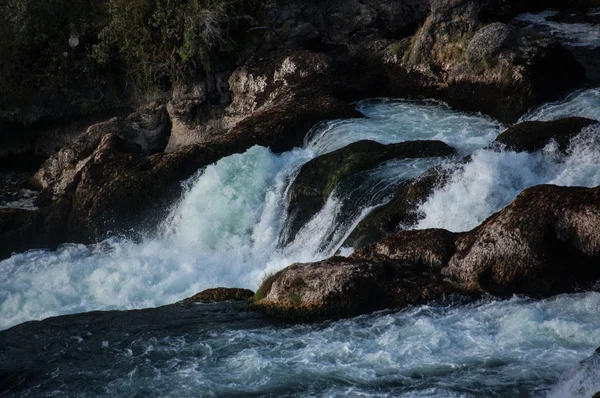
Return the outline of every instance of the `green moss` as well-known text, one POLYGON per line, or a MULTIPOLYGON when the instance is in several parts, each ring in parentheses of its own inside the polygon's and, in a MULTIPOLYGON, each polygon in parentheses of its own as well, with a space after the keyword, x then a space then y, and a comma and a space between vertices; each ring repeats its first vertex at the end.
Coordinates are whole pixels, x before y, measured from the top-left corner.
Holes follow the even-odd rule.
POLYGON ((264 278, 259 288, 255 293, 254 300, 258 302, 267 296, 271 289, 273 284, 279 277, 282 271, 278 271, 280 272, 267 274, 264 278))

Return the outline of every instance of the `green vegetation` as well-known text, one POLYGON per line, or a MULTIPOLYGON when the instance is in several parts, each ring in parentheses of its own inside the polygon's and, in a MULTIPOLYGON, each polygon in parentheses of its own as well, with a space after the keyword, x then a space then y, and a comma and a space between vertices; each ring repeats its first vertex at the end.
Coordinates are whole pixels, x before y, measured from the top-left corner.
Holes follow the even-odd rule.
POLYGON ((174 81, 186 81, 202 73, 223 67, 222 62, 233 56, 243 43, 244 32, 257 24, 262 12, 261 6, 265 1, 255 0, 108 0, 109 23, 99 34, 100 41, 93 49, 93 57, 101 64, 108 64, 116 59, 124 61, 127 66, 128 78, 134 82, 138 88, 144 91, 160 88, 168 88, 174 81))
POLYGON ((282 271, 266 275, 261 284, 254 297, 254 300, 257 302, 265 298, 270 291, 273 284, 277 279, 280 275, 282 271))
POLYGON ((140 95, 156 90, 168 90, 174 82, 185 81, 209 71, 225 67, 235 59, 237 52, 245 45, 246 31, 260 22, 268 2, 263 0, 6 0, 0 3, 0 115, 23 122, 28 117, 35 121, 36 115, 24 116, 34 108, 39 108, 41 115, 82 114, 95 111, 111 102, 115 103, 132 85, 140 95))

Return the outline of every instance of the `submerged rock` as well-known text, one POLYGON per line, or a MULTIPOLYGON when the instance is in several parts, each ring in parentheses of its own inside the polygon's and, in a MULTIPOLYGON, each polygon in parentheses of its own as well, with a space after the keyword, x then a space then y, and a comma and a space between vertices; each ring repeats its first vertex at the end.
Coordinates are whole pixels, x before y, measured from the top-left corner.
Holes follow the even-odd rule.
POLYGON ((384 145, 373 141, 363 140, 318 157, 303 165, 292 186, 289 194, 288 219, 283 244, 291 241, 300 229, 304 225, 322 208, 331 194, 340 184, 346 178, 374 168, 384 162, 392 159, 417 158, 439 156, 448 156, 454 153, 454 149, 440 141, 409 141, 396 144, 384 145))
POLYGON ((228 288, 221 287, 217 288, 207 289, 183 300, 182 303, 207 302, 241 301, 245 301, 253 297, 255 293, 251 290, 238 288, 228 288))
POLYGON ((534 152, 542 149, 552 140, 558 144, 560 149, 564 151, 572 138, 580 133, 586 127, 599 122, 594 120, 578 117, 571 117, 563 119, 551 121, 529 121, 517 124, 511 127, 499 135, 493 143, 503 145, 507 150, 534 152))
POLYGON ((398 230, 408 228, 415 225, 422 216, 418 213, 418 209, 436 189, 445 184, 450 175, 450 171, 441 167, 434 167, 416 179, 402 184, 388 203, 373 210, 355 227, 342 246, 347 247, 360 248, 377 241, 385 236, 398 230))

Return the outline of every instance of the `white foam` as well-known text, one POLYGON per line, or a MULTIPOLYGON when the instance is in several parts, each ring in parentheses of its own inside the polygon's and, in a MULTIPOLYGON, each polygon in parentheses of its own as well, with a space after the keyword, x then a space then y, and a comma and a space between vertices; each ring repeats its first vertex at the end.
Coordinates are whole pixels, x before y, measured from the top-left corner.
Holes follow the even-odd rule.
POLYGON ((472 161, 464 165, 458 166, 454 172, 449 183, 434 193, 420 208, 425 217, 418 223, 417 228, 442 228, 454 231, 467 231, 477 226, 488 217, 510 203, 520 192, 529 187, 541 184, 550 184, 566 186, 582 186, 591 187, 600 185, 600 125, 594 125, 589 127, 571 142, 566 154, 561 154, 552 142, 544 150, 535 153, 503 151, 483 149, 475 152, 472 156, 472 161))
POLYGON ((340 120, 323 123, 316 126, 307 136, 307 147, 319 154, 330 152, 362 139, 368 139, 387 144, 410 140, 441 140, 456 148, 462 153, 466 153, 489 144, 501 131, 502 125, 483 115, 468 114, 454 111, 442 103, 431 101, 416 103, 402 100, 380 99, 360 101, 356 107, 365 115, 365 119, 340 120))
MULTIPOLYGON (((120 349, 143 353, 148 345, 153 345, 152 355, 142 355, 132 359, 123 351, 122 361, 134 361, 143 374, 134 376, 120 375, 110 384, 109 395, 129 394, 138 383, 168 396, 186 396, 188 390, 201 387, 204 393, 218 396, 242 394, 250 395, 345 396, 350 393, 359 396, 445 397, 458 396, 541 396, 546 394, 560 375, 575 363, 591 355, 600 340, 600 293, 591 292, 586 294, 564 295, 547 300, 535 301, 516 297, 505 301, 483 301, 465 305, 421 306, 394 313, 387 312, 340 321, 320 324, 274 327, 246 330, 216 330, 208 335, 195 333, 179 338, 137 340, 120 349), (176 364, 169 361, 153 362, 151 357, 177 358, 176 364), (150 379, 143 377, 150 371, 157 376, 150 379)), ((572 385, 597 385, 598 380, 585 380, 582 372, 572 385)))

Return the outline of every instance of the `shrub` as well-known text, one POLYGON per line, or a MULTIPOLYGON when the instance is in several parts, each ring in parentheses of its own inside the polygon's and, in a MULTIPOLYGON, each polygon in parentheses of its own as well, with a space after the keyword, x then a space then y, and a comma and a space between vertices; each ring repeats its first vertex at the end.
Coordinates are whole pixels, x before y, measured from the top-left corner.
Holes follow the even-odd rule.
POLYGON ((160 88, 168 88, 174 82, 187 81, 204 72, 222 67, 221 63, 233 55, 238 46, 243 45, 243 33, 257 22, 261 12, 261 1, 255 0, 108 0, 109 23, 100 33, 100 42, 94 48, 94 57, 100 64, 112 63, 115 59, 123 59, 127 66, 127 76, 142 92, 160 88))
POLYGON ((56 117, 89 113, 117 104, 131 82, 142 95, 154 90, 168 90, 173 82, 189 80, 205 72, 233 65, 236 51, 244 45, 245 32, 260 20, 267 2, 261 0, 0 0, 0 103, 0 117, 21 122, 35 121, 44 116, 56 117), (72 48, 69 42, 71 35, 79 38, 79 45, 72 48))

